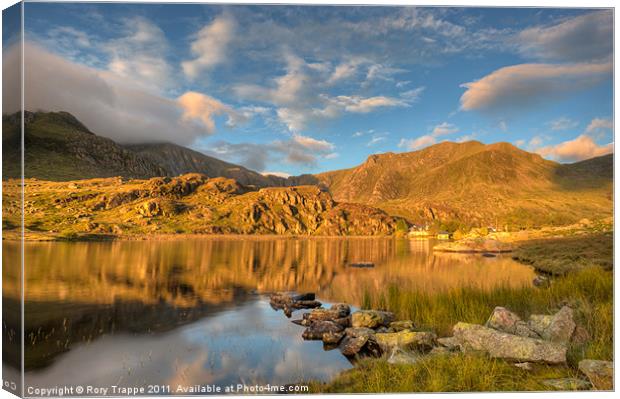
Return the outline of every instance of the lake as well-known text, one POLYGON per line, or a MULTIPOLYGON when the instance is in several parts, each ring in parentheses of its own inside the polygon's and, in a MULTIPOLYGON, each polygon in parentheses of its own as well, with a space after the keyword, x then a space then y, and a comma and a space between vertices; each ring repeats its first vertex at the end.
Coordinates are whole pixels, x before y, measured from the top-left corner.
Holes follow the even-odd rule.
MULTIPOLYGON (((164 384, 190 386, 196 384, 285 384, 308 380, 327 380, 352 364, 337 350, 324 351, 321 341, 302 341, 303 328, 290 322, 282 312, 271 309, 266 293, 273 291, 315 292, 318 299, 326 304, 343 301, 360 307, 364 290, 386 290, 390 283, 408 284, 430 292, 439 292, 461 286, 474 286, 486 289, 503 284, 515 286, 532 283, 533 269, 514 262, 508 255, 489 258, 478 255, 432 253, 434 241, 384 238, 355 238, 194 237, 157 241, 65 242, 33 242, 25 244, 26 275, 25 364, 27 386, 43 387, 77 383, 102 386, 164 384), (348 267, 353 262, 373 262, 376 267, 361 269, 348 267)), ((9 305, 19 298, 19 289, 8 269, 4 275, 4 299, 9 305)), ((4 265, 18 264, 20 258, 15 258, 16 243, 4 242, 4 265)), ((292 318, 299 318, 304 311, 296 311, 292 318)))

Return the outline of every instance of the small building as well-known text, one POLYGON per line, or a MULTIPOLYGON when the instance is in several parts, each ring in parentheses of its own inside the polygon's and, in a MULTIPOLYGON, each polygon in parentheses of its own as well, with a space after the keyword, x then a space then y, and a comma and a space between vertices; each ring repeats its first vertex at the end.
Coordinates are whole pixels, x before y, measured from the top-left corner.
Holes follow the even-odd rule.
POLYGON ((448 240, 452 238, 452 234, 447 231, 441 231, 437 233, 437 239, 442 240, 448 240))

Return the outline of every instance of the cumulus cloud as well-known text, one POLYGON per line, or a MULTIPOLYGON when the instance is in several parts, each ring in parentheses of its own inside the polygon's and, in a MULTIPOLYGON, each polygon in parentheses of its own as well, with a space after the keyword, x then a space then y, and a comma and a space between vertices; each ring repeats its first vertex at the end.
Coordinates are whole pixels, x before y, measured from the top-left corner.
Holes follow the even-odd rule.
POLYGON ((438 136, 452 134, 457 132, 460 130, 455 125, 445 122, 435 126, 433 129, 430 135, 436 137, 438 136))
POLYGON ((189 78, 193 79, 197 78, 200 74, 211 69, 215 66, 224 62, 226 58, 227 50, 229 44, 234 36, 235 26, 234 20, 228 16, 219 16, 211 24, 207 25, 198 31, 191 45, 191 51, 195 58, 187 61, 183 61, 181 65, 184 72, 189 78))
POLYGON ((604 145, 599 145, 588 135, 583 134, 572 140, 563 142, 557 145, 543 147, 536 150, 541 156, 557 160, 563 162, 573 162, 587 159, 608 154, 613 152, 613 143, 609 143, 604 145))
POLYGON ((227 124, 234 127, 239 120, 245 119, 244 115, 237 112, 231 107, 214 98, 204 94, 195 92, 187 92, 179 97, 178 101, 184 111, 182 116, 186 120, 200 120, 205 127, 208 134, 215 133, 215 124, 214 117, 220 115, 228 115, 228 120, 227 124))
POLYGON ((364 98, 360 96, 349 96, 341 95, 329 99, 333 104, 349 112, 356 113, 367 113, 371 112, 377 108, 388 107, 401 107, 408 106, 409 103, 401 99, 392 97, 382 96, 377 96, 364 98))
MULTIPOLYGON (((175 99, 167 98, 136 86, 130 79, 97 69, 74 63, 28 42, 25 45, 25 62, 28 66, 25 70, 25 105, 27 110, 67 111, 73 114, 94 132, 123 143, 170 141, 183 145, 189 145, 198 137, 208 134, 210 128, 202 123, 186 123, 183 116, 186 111, 175 99)), ((4 60, 3 71, 18 69, 20 64, 20 46, 13 46, 4 51, 4 60)), ((3 94, 4 112, 17 112, 20 108, 19 97, 3 94)), ((4 79, 5 93, 19 93, 19 79, 4 79)))
POLYGON ((315 166, 319 158, 330 159, 337 157, 339 155, 333 152, 334 144, 324 140, 320 140, 307 136, 296 134, 289 138, 284 140, 276 140, 266 143, 232 143, 224 141, 218 141, 208 148, 202 148, 201 150, 214 156, 233 162, 240 164, 254 170, 263 171, 270 162, 277 162, 284 161, 285 163, 310 167, 315 166))
POLYGON ((510 109, 516 107, 530 106, 555 97, 561 94, 566 94, 590 87, 611 76, 612 62, 590 63, 564 65, 540 64, 524 64, 506 67, 497 70, 479 80, 461 85, 467 89, 460 99, 461 107, 464 111, 477 110, 510 109))
POLYGON ((568 19, 550 26, 528 28, 518 34, 518 40, 521 52, 539 59, 546 59, 554 61, 583 62, 606 59, 613 53, 613 10, 602 10, 568 19))

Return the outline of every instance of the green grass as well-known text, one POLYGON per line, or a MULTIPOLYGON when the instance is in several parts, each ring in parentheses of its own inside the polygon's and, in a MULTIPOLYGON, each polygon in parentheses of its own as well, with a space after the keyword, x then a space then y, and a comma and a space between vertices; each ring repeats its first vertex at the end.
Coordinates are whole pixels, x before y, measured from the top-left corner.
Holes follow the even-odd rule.
POLYGON ((613 360, 613 274, 610 269, 613 264, 613 234, 599 234, 586 237, 572 237, 528 243, 518 253, 520 259, 562 276, 554 278, 549 288, 524 287, 520 288, 498 287, 488 291, 465 287, 438 294, 426 293, 396 282, 382 292, 364 287, 362 307, 394 311, 398 319, 411 319, 422 329, 433 330, 440 336, 450 336, 453 325, 458 321, 483 324, 496 306, 504 306, 526 319, 532 314, 550 314, 569 304, 575 311, 576 322, 588 331, 590 339, 582 344, 570 343, 567 366, 538 366, 532 371, 525 371, 515 368, 511 363, 477 354, 460 354, 452 356, 431 356, 413 365, 390 365, 383 359, 365 359, 327 384, 315 383, 310 385, 314 392, 448 392, 549 390, 541 381, 550 378, 578 377, 577 364, 582 359, 613 360))
POLYGON ((589 266, 596 265, 608 270, 613 269, 613 232, 604 232, 585 237, 579 236, 567 237, 535 241, 524 244, 515 252, 513 258, 518 261, 532 266, 542 272, 554 275, 563 275, 589 266))
POLYGON ((541 382, 545 379, 556 378, 576 377, 576 372, 566 367, 552 367, 541 365, 530 371, 521 370, 502 360, 490 359, 482 355, 472 354, 457 354, 452 356, 441 355, 427 358, 413 365, 392 365, 383 359, 379 360, 364 359, 358 363, 356 367, 343 373, 331 383, 309 383, 310 391, 314 393, 361 393, 414 392, 474 392, 497 391, 535 391, 552 390, 541 382))

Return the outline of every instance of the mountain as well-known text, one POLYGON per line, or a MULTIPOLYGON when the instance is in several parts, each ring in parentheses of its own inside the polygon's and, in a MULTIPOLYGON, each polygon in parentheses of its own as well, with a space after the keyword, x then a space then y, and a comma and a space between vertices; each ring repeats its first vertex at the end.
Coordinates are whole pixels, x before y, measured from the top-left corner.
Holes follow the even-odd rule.
POLYGON ((176 176, 188 173, 199 173, 214 177, 222 177, 231 178, 244 185, 255 185, 259 187, 278 186, 286 186, 286 179, 278 176, 261 174, 238 165, 232 164, 187 148, 170 143, 153 143, 151 144, 145 144, 129 145, 125 147, 142 157, 164 168, 169 176, 176 176))
MULTIPOLYGON (((163 175, 167 172, 160 166, 140 156, 109 139, 96 135, 69 113, 63 112, 33 112, 25 111, 24 116, 24 126, 25 130, 24 141, 25 150, 24 173, 27 178, 34 177, 44 180, 68 180, 86 178, 119 176, 140 178, 163 175)), ((3 148, 8 149, 3 152, 3 177, 20 177, 20 153, 19 149, 20 133, 20 119, 18 114, 3 116, 3 148)))
POLYGON ((445 142, 415 152, 372 155, 362 164, 353 168, 319 174, 315 177, 329 189, 336 201, 354 202, 376 206, 391 214, 403 216, 414 222, 424 223, 435 220, 450 221, 464 221, 475 224, 533 226, 570 223, 583 218, 598 218, 612 215, 613 209, 612 186, 613 154, 573 164, 561 164, 544 159, 538 155, 521 150, 508 143, 483 144, 476 141, 462 143, 445 142))
MULTIPOLYGON (((265 176, 238 165, 231 164, 184 147, 169 143, 160 143, 129 145, 123 146, 109 139, 96 135, 72 115, 66 112, 33 112, 25 111, 25 177, 56 181, 119 176, 130 178, 144 178, 160 176, 176 176, 187 173, 200 173, 212 177, 221 177, 232 178, 245 185, 253 185, 258 187, 283 186, 312 181, 307 178, 292 178, 288 179, 271 175, 265 176)), ((3 115, 4 132, 3 137, 4 158, 3 169, 5 177, 18 177, 20 169, 19 132, 20 114, 3 115)))

